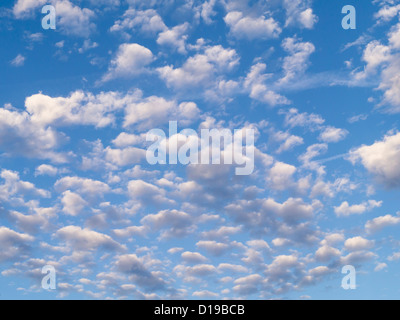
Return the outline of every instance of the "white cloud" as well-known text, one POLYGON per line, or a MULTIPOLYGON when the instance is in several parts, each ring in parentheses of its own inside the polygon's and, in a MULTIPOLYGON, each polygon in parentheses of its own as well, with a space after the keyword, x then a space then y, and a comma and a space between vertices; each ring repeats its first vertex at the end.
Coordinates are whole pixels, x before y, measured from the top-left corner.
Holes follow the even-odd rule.
POLYGON ((334 210, 337 216, 348 216, 358 214, 362 214, 375 208, 381 207, 383 202, 381 201, 379 202, 374 200, 370 200, 368 201, 358 205, 354 205, 350 206, 348 202, 346 201, 342 203, 339 207, 335 207, 334 210))
POLYGON ((375 177, 377 181, 389 188, 395 188, 400 187, 400 133, 395 134, 389 134, 384 137, 383 141, 376 141, 373 145, 360 147, 350 152, 350 159, 354 165, 359 160, 367 170, 375 177))
POLYGON ((212 17, 216 15, 216 13, 214 10, 214 8, 217 2, 217 0, 207 0, 209 1, 204 1, 201 7, 201 16, 204 22, 209 25, 213 23, 212 17))
POLYGON ((373 247, 374 245, 374 241, 372 241, 365 239, 361 237, 353 237, 355 238, 351 238, 345 241, 345 249, 349 251, 360 251, 369 249, 373 247))
POLYGON ((57 148, 61 142, 62 138, 57 132, 50 128, 44 128, 33 122, 28 114, 24 112, 22 113, 16 111, 12 111, 0 108, 0 147, 7 155, 14 156, 23 155, 29 158, 50 159, 55 162, 66 162, 66 155, 58 154, 52 151, 57 148))
POLYGON ((81 178, 76 176, 74 177, 65 177, 57 181, 54 186, 57 191, 64 192, 68 190, 76 190, 79 194, 83 194, 91 196, 98 196, 102 197, 105 194, 111 191, 110 187, 106 184, 102 182, 86 178, 81 178))
POLYGON ((151 228, 151 230, 158 230, 167 229, 162 236, 163 238, 180 237, 186 236, 192 230, 192 226, 193 222, 191 216, 185 212, 174 210, 165 210, 153 215, 148 215, 141 220, 141 223, 151 228))
POLYGON ((22 55, 21 54, 17 55, 10 63, 12 63, 10 64, 16 67, 20 67, 24 65, 26 58, 22 55))
POLYGON ((387 268, 389 266, 385 263, 378 263, 374 270, 376 272, 382 271, 383 270, 387 268))
POLYGON ((71 93, 69 97, 51 97, 41 93, 28 97, 25 102, 26 110, 31 114, 30 119, 36 126, 45 127, 49 125, 56 126, 64 126, 74 124, 89 125, 93 125, 97 127, 104 127, 114 123, 115 119, 114 112, 124 108, 127 103, 137 98, 137 92, 123 96, 116 92, 101 93, 97 95, 80 91, 76 91, 71 93))
POLYGON ((146 151, 143 149, 133 147, 129 147, 122 149, 113 149, 108 146, 105 150, 105 159, 110 162, 121 167, 140 163, 145 157, 146 151))
POLYGON ((276 153, 280 154, 280 153, 291 150, 292 149, 297 146, 304 144, 304 140, 303 138, 298 136, 292 135, 288 132, 284 132, 280 131, 274 134, 274 140, 275 140, 282 143, 276 152, 276 153))
POLYGON ((162 19, 156 11, 152 9, 149 9, 144 11, 132 9, 128 9, 124 14, 120 20, 115 21, 114 25, 110 29, 110 31, 115 32, 123 32, 127 30, 140 30, 142 33, 151 35, 167 29, 167 28, 162 19))
POLYGON ((262 286, 264 281, 265 281, 263 277, 258 274, 255 274, 237 279, 234 281, 235 285, 232 289, 237 293, 241 295, 247 295, 252 294, 258 292, 258 291, 261 285, 262 286))
POLYGON ((328 262, 332 260, 333 259, 340 257, 341 253, 338 249, 327 245, 325 245, 318 249, 315 255, 317 261, 326 262, 328 262))
POLYGON ((281 111, 280 113, 284 115, 285 115, 285 126, 293 128, 296 127, 307 127, 309 130, 314 131, 320 128, 325 122, 325 120, 320 116, 315 114, 303 113, 299 113, 299 109, 292 108, 287 111, 281 111))
POLYGON ((279 36, 282 31, 278 23, 272 17, 268 18, 264 16, 256 17, 244 16, 242 12, 237 11, 233 11, 228 13, 224 19, 226 23, 230 29, 230 33, 235 37, 239 39, 247 39, 251 40, 258 39, 264 39, 275 38, 279 36))
POLYGON ((178 105, 175 100, 168 101, 163 98, 152 96, 130 104, 125 111, 124 127, 128 127, 135 125, 141 130, 156 128, 164 123, 168 122, 168 119, 173 120, 184 120, 187 125, 198 118, 200 114, 200 111, 195 103, 189 102, 182 103, 178 105))
POLYGON ((31 14, 36 9, 46 4, 47 0, 18 0, 15 4, 13 8, 13 11, 14 15, 18 18, 23 18, 31 14))
POLYGON ((335 212, 337 216, 349 216, 355 214, 362 214, 373 209, 381 207, 383 202, 381 201, 369 200, 369 201, 361 203, 362 204, 354 205, 350 206, 348 202, 346 201, 342 203, 339 207, 335 207, 335 212))
POLYGON ((378 12, 374 14, 374 18, 381 22, 387 22, 397 16, 400 11, 400 4, 398 5, 393 6, 388 5, 384 5, 378 12))
POLYGON ((283 3, 284 7, 286 10, 286 26, 298 26, 303 28, 312 29, 318 21, 318 17, 313 13, 313 9, 309 7, 310 1, 306 0, 284 0, 283 3))
POLYGON ((216 242, 217 241, 200 241, 195 245, 199 248, 202 249, 215 256, 221 256, 228 251, 230 247, 228 244, 216 242))
POLYGON ((291 55, 286 57, 285 56, 283 63, 283 68, 284 74, 283 78, 279 80, 280 85, 284 85, 297 78, 303 74, 310 65, 309 59, 311 55, 315 51, 315 47, 312 43, 308 42, 301 42, 301 40, 296 38, 286 38, 282 43, 282 47, 291 55))
POLYGON ((290 198, 282 204, 276 202, 272 199, 268 199, 264 202, 263 207, 268 212, 273 212, 290 224, 297 223, 302 220, 309 220, 314 216, 314 212, 319 208, 320 202, 316 201, 311 204, 306 204, 302 199, 298 198, 290 198))
POLYGON ((95 30, 95 24, 91 20, 97 15, 91 10, 83 7, 83 9, 67 0, 18 0, 13 7, 13 12, 16 18, 20 19, 30 17, 36 12, 42 12, 38 9, 49 3, 54 6, 56 10, 57 20, 57 26, 59 26, 64 34, 82 37, 88 37, 91 32, 95 30))
POLYGON ((18 233, 8 228, 2 226, 0 229, 0 249, 1 247, 0 256, 0 261, 3 262, 10 260, 14 260, 18 257, 22 258, 28 248, 29 244, 34 241, 34 237, 27 234, 18 233))
POLYGON ((43 164, 43 165, 38 166, 35 171, 35 176, 40 176, 44 175, 53 176, 57 175, 58 171, 58 169, 50 165, 43 164))
POLYGON ((204 53, 197 54, 186 61, 181 68, 175 68, 172 66, 167 66, 157 69, 160 76, 166 82, 167 86, 177 89, 182 89, 201 86, 208 86, 214 83, 213 77, 230 71, 239 64, 239 57, 234 49, 226 49, 219 45, 215 46, 205 48, 204 53))
POLYGON ((115 58, 111 61, 108 72, 102 77, 102 82, 106 82, 112 80, 116 78, 128 78, 137 76, 146 72, 147 71, 146 67, 154 61, 154 57, 151 51, 143 46, 135 43, 130 44, 126 43, 120 46, 116 54, 115 58))
POLYGON ((87 205, 88 207, 88 203, 77 194, 69 191, 67 191, 63 193, 63 197, 61 201, 63 205, 63 212, 64 212, 69 215, 73 216, 77 216, 87 205))
POLYGON ((45 190, 36 188, 33 183, 21 180, 18 172, 11 171, 9 170, 3 169, 0 174, 0 177, 5 181, 4 184, 0 185, 0 199, 5 200, 11 200, 7 199, 14 195, 19 196, 30 195, 38 197, 46 198, 50 198, 51 194, 50 192, 45 190))
POLYGON ((400 224, 400 217, 398 217, 390 215, 385 215, 387 216, 381 216, 369 221, 365 224, 365 228, 367 232, 371 234, 374 233, 381 231, 383 228, 393 226, 400 224))
POLYGON ((267 181, 271 187, 275 190, 283 191, 293 186, 293 176, 297 170, 294 166, 281 162, 277 162, 271 169, 267 178, 267 181))
POLYGON ((145 138, 141 136, 136 135, 127 133, 125 132, 123 132, 119 134, 117 138, 112 141, 113 144, 117 147, 122 148, 130 146, 136 145, 146 140, 145 139, 145 138))
POLYGON ((181 257, 184 262, 192 264, 197 264, 206 262, 208 259, 199 253, 195 252, 185 252, 181 254, 181 257))
POLYGON ((115 266, 117 270, 123 273, 128 274, 134 283, 145 288, 149 291, 156 291, 164 288, 165 283, 156 272, 151 272, 145 264, 145 259, 141 258, 134 254, 128 254, 117 257, 115 262, 115 266))
POLYGON ((166 30, 160 33, 157 40, 157 44, 164 46, 170 47, 182 54, 187 54, 186 47, 186 41, 188 37, 186 33, 189 27, 189 23, 185 23, 177 26, 170 29, 166 30))
POLYGON ((198 291, 194 292, 192 296, 195 297, 199 299, 210 299, 210 298, 214 299, 219 297, 219 294, 205 290, 201 291, 198 291))
POLYGON ((319 137, 320 140, 326 143, 335 143, 345 139, 346 137, 349 133, 347 130, 333 127, 326 127, 319 137))
POLYGON ((58 20, 57 23, 61 28, 62 32, 68 35, 72 35, 82 37, 87 37, 96 29, 96 25, 90 21, 96 16, 94 12, 90 9, 84 8, 83 9, 67 0, 53 0, 52 3, 55 7, 58 20))
POLYGON ((58 230, 56 233, 56 236, 67 243, 73 250, 86 251, 96 250, 100 248, 113 251, 117 250, 118 251, 125 250, 125 247, 113 240, 110 236, 87 229, 88 228, 82 229, 81 227, 73 226, 68 226, 58 230))
POLYGON ((251 98, 261 102, 272 106, 281 105, 285 105, 290 104, 290 101, 285 97, 277 93, 270 88, 269 88, 265 81, 271 76, 265 73, 267 66, 263 63, 258 63, 253 65, 244 82, 244 86, 250 93, 251 98))

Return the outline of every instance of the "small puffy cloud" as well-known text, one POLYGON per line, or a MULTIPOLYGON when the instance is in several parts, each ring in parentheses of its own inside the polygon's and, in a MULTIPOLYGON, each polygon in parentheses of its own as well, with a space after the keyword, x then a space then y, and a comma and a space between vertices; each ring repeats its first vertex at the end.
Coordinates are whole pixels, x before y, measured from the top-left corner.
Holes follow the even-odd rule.
POLYGON ((133 147, 130 147, 122 149, 113 149, 109 147, 108 146, 105 150, 106 155, 105 156, 106 160, 121 167, 139 163, 141 160, 145 158, 145 154, 146 152, 145 150, 133 147))
POLYGON ((292 149, 297 146, 304 144, 304 140, 303 138, 298 136, 292 135, 288 132, 284 132, 280 131, 274 134, 274 140, 280 143, 282 143, 281 144, 277 151, 275 152, 279 154, 292 149))
POLYGON ((271 187, 275 190, 280 190, 280 191, 288 189, 288 188, 292 187, 293 183, 293 176, 296 172, 297 171, 296 167, 293 166, 285 163, 279 162, 278 161, 270 171, 267 178, 267 181, 271 187))
POLYGON ((228 244, 216 242, 217 241, 200 241, 195 245, 199 248, 206 251, 211 254, 215 256, 221 256, 225 253, 231 248, 228 244))
POLYGON ((26 253, 29 248, 30 243, 34 242, 34 237, 30 236, 31 235, 16 232, 8 228, 2 226, 0 229, 0 262, 4 262, 8 261, 17 260, 25 253, 26 253))
POLYGON ((212 17, 216 15, 216 13, 214 10, 214 8, 217 2, 217 0, 208 0, 210 1, 206 1, 202 4, 201 11, 201 16, 204 22, 209 25, 213 23, 212 17))
POLYGON ((312 204, 306 204, 302 199, 298 198, 290 198, 282 204, 276 202, 272 199, 268 199, 264 202, 263 207, 268 212, 274 212, 278 216, 282 218, 288 223, 296 223, 301 220, 307 220, 311 219, 314 215, 314 211, 317 210, 320 204, 319 201, 316 201, 312 204))
POLYGON ((384 185, 388 188, 396 188, 400 187, 400 133, 386 135, 382 141, 378 141, 369 146, 362 146, 350 152, 350 159, 354 165, 359 160, 372 176, 374 176, 378 182, 384 185))
POLYGON ((113 144, 117 147, 122 148, 134 145, 136 145, 144 141, 144 137, 133 134, 123 132, 119 134, 117 138, 112 141, 113 144))
POLYGON ((128 9, 124 14, 121 19, 117 20, 111 28, 110 31, 115 32, 125 32, 129 30, 138 30, 145 34, 153 34, 162 31, 166 30, 167 28, 162 19, 154 9, 142 10, 128 9))
POLYGON ((30 234, 48 231, 51 226, 51 220, 57 216, 55 208, 34 208, 35 213, 33 214, 25 215, 16 211, 10 212, 10 216, 12 220, 14 220, 18 228, 30 234))
POLYGON ((174 271, 178 276, 183 278, 200 277, 205 277, 216 274, 217 273, 217 269, 215 266, 207 264, 197 264, 199 265, 191 266, 177 265, 174 269, 174 271))
POLYGON ((65 241, 73 250, 86 251, 90 251, 100 249, 100 248, 108 250, 115 251, 125 250, 125 247, 121 245, 115 241, 109 236, 86 228, 82 229, 81 227, 73 226, 68 226, 58 230, 56 233, 56 236, 63 241, 65 241))
POLYGON ((185 121, 188 125, 191 122, 196 120, 200 115, 200 111, 195 103, 191 102, 184 102, 178 105, 178 103, 174 100, 169 101, 160 97, 152 96, 130 104, 125 110, 124 127, 129 127, 135 125, 141 130, 151 129, 166 123, 170 119, 185 121))
POLYGON ((322 126, 325 122, 325 120, 320 116, 315 114, 303 113, 299 113, 298 109, 292 108, 287 111, 281 111, 280 113, 284 115, 285 115, 285 126, 292 128, 299 127, 305 127, 311 130, 312 131, 314 131, 322 126))
POLYGON ((16 18, 23 18, 29 16, 36 9, 43 6, 47 3, 47 0, 18 0, 15 4, 13 8, 13 12, 16 18))
POLYGON ((246 243, 249 247, 251 247, 260 250, 270 250, 270 246, 268 244, 265 240, 251 240, 246 243))
POLYGON ((83 194, 91 196, 98 196, 102 197, 105 193, 109 193, 111 190, 109 186, 103 182, 90 179, 86 178, 74 177, 65 177, 55 182, 55 188, 57 191, 64 192, 68 190, 76 190, 79 194, 83 194))
MULTIPOLYGON (((135 200, 144 205, 152 204, 165 205, 173 204, 175 202, 166 198, 166 191, 163 189, 142 180, 133 180, 128 183, 128 194, 131 199, 135 200)), ((150 220, 150 218, 147 219, 150 220)))
POLYGON ((222 263, 218 266, 218 270, 227 272, 242 273, 247 273, 249 272, 248 268, 245 267, 241 265, 235 265, 226 263, 222 263))
POLYGON ((376 272, 382 271, 383 270, 387 268, 389 266, 385 263, 378 263, 374 270, 376 272))
POLYGON ((129 93, 124 96, 116 92, 112 92, 102 93, 95 95, 81 91, 76 91, 71 93, 68 97, 51 97, 41 93, 30 96, 26 99, 25 104, 26 109, 31 116, 29 118, 33 125, 39 126, 44 128, 50 125, 53 127, 72 125, 92 125, 98 127, 103 127, 111 125, 115 120, 115 112, 125 107, 125 105, 137 99, 140 92, 129 93))
POLYGON ((4 180, 4 184, 0 184, 0 199, 9 200, 8 198, 15 195, 20 196, 29 195, 38 197, 49 198, 51 195, 49 191, 44 190, 36 188, 34 184, 30 182, 21 180, 18 172, 3 169, 0 174, 0 177, 4 180))
POLYGON ((377 255, 372 252, 363 250, 365 251, 358 251, 352 252, 346 256, 341 258, 340 260, 340 264, 345 265, 356 265, 362 263, 363 263, 372 259, 377 258, 377 255))
POLYGON ((192 296, 197 298, 200 299, 217 299, 219 296, 219 294, 205 290, 201 291, 198 291, 194 292, 192 296))
POLYGON ((313 13, 313 9, 309 7, 310 1, 306 0, 284 0, 283 5, 286 11, 286 26, 297 26, 308 29, 312 29, 318 21, 318 17, 313 13))
POLYGON ((337 216, 348 216, 358 214, 362 214, 375 208, 381 207, 383 202, 382 201, 368 200, 370 201, 357 205, 351 205, 346 201, 342 203, 339 207, 335 207, 334 210, 337 216))
POLYGON ((199 253, 195 252, 186 252, 182 253, 181 257, 184 262, 192 264, 198 264, 206 262, 208 259, 199 253))
POLYGON ((397 253, 394 253, 390 256, 388 257, 388 261, 396 261, 400 259, 400 252, 395 252, 397 253))
POLYGON ((159 276, 156 272, 152 272, 147 268, 143 259, 138 257, 134 254, 128 254, 126 255, 118 256, 115 262, 115 267, 118 271, 130 276, 134 283, 150 291, 159 290, 165 288, 165 283, 159 276))
POLYGON ((187 59, 181 68, 175 68, 171 65, 159 68, 157 70, 161 79, 165 81, 168 87, 172 87, 175 89, 185 89, 202 86, 209 86, 215 82, 214 77, 230 71, 239 64, 239 57, 234 49, 225 49, 221 45, 206 47, 203 53, 199 53, 194 56, 187 59))
POLYGON ((36 12, 41 12, 37 10, 47 4, 54 6, 57 14, 57 27, 58 25, 64 34, 82 37, 88 37, 91 32, 95 30, 95 24, 91 21, 96 15, 92 10, 85 8, 81 8, 68 0, 18 0, 13 7, 13 12, 16 18, 19 19, 31 17, 36 12))
POLYGON ((26 58, 22 55, 20 54, 18 55, 10 62, 12 66, 16 67, 20 67, 24 65, 26 58))
POLYGON ((400 11, 400 4, 398 5, 388 5, 394 3, 392 2, 387 1, 388 3, 381 7, 379 11, 378 12, 374 14, 374 18, 381 22, 387 22, 396 17, 400 11))
POLYGON ((324 240, 321 241, 321 245, 334 245, 338 243, 344 242, 345 238, 343 234, 339 233, 331 233, 333 234, 328 234, 326 235, 324 240))
POLYGON ((142 224, 149 227, 153 231, 163 230, 164 231, 162 235, 163 238, 178 238, 183 237, 189 234, 189 232, 193 230, 192 226, 193 222, 191 216, 185 212, 174 210, 163 210, 157 214, 153 214, 145 216, 141 221, 142 224))
POLYGON ((365 224, 365 228, 368 234, 369 233, 374 233, 378 232, 386 227, 394 226, 400 224, 400 217, 398 217, 390 215, 385 215, 387 216, 381 216, 369 221, 365 224))
POLYGON ((63 205, 63 211, 67 214, 72 216, 76 216, 82 211, 84 207, 88 206, 88 203, 77 194, 69 191, 67 191, 63 193, 63 197, 61 201, 63 205))
POLYGON ((56 176, 58 172, 58 169, 53 166, 44 164, 39 166, 38 166, 35 171, 35 176, 41 176, 45 175, 52 176, 56 176))
POLYGON ((270 88, 266 82, 266 81, 270 76, 265 73, 267 66, 263 63, 258 63, 253 65, 244 82, 244 86, 249 92, 250 97, 253 99, 272 106, 281 105, 285 105, 290 104, 290 101, 285 97, 277 93, 270 88))
POLYGON ((329 143, 335 143, 345 139, 346 137, 349 133, 347 130, 338 128, 330 127, 326 127, 320 135, 319 138, 322 142, 329 143))
POLYGON ((316 256, 317 261, 326 262, 328 262, 332 260, 333 259, 340 257, 341 253, 338 249, 327 245, 324 245, 316 251, 315 258, 316 256))
POLYGON ((171 48, 182 54, 187 54, 186 47, 186 41, 188 37, 186 34, 189 27, 189 23, 185 23, 175 27, 171 29, 166 30, 160 33, 157 40, 157 44, 161 46, 166 46, 171 48))
POLYGON ((96 25, 90 20, 95 19, 96 15, 92 10, 86 8, 82 8, 72 3, 68 0, 52 0, 51 2, 55 7, 57 15, 58 21, 58 25, 62 30, 64 34, 77 36, 82 37, 87 37, 96 29, 96 25))
POLYGON ((320 277, 326 275, 333 272, 332 271, 332 270, 325 266, 320 266, 313 269, 309 270, 310 275, 314 276, 315 277, 320 277))
POLYGON ((235 37, 239 39, 250 39, 248 40, 275 38, 279 36, 282 31, 278 23, 272 17, 268 18, 264 16, 256 17, 244 16, 242 12, 237 11, 233 11, 228 13, 224 18, 225 22, 230 28, 230 33, 235 37))
POLYGON ((301 268, 301 263, 298 258, 293 254, 291 255, 282 255, 275 257, 271 264, 267 266, 266 272, 270 277, 271 281, 280 281, 280 279, 285 278, 287 279, 291 274, 290 270, 297 269, 301 268))
POLYGON ((154 57, 151 51, 143 46, 135 43, 130 44, 126 43, 120 46, 116 54, 115 58, 111 61, 108 72, 102 77, 102 82, 106 82, 118 78, 129 78, 137 76, 146 72, 146 67, 154 61, 154 57))
POLYGON ((249 295, 258 292, 258 291, 262 285, 264 280, 264 278, 258 274, 254 274, 248 276, 237 279, 234 282, 235 285, 233 289, 234 291, 235 292, 241 295, 249 295))
POLYGON ((358 236, 358 237, 351 238, 345 241, 345 249, 349 251, 360 251, 369 249, 373 247, 374 245, 374 241, 371 241, 358 236))
POLYGON ((311 54, 315 52, 315 47, 312 43, 308 42, 303 42, 295 37, 293 38, 287 38, 282 42, 282 46, 285 51, 289 53, 289 56, 285 57, 283 61, 283 66, 284 76, 279 80, 279 84, 284 86, 286 84, 302 75, 306 71, 310 64, 309 59, 311 54))

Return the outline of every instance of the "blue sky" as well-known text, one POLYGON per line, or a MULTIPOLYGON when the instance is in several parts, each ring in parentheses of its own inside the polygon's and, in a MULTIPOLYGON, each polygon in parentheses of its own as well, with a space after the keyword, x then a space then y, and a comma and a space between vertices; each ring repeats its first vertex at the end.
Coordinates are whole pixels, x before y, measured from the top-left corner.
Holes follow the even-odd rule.
POLYGON ((400 0, 350 1, 273 0, 269 1, 221 0, 142 1, 138 0, 2 0, 1 5, 0 150, 0 299, 399 299, 400 253, 398 196, 400 185, 400 139, 399 126, 400 100, 400 0), (250 176, 235 176, 235 165, 149 165, 146 160, 146 133, 153 129, 167 130, 170 121, 178 121, 179 129, 232 129, 250 128, 256 131, 255 170, 250 176), (53 265, 57 273, 57 290, 47 292, 41 288, 42 266, 53 265), (353 265, 357 271, 357 289, 348 291, 341 289, 342 266, 353 265), (344 5, 355 5, 357 16, 357 30, 343 30, 341 10, 344 5), (43 30, 41 10, 46 4, 56 7, 57 30, 43 30))

